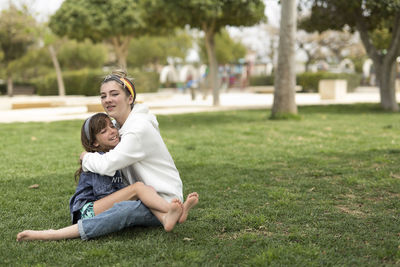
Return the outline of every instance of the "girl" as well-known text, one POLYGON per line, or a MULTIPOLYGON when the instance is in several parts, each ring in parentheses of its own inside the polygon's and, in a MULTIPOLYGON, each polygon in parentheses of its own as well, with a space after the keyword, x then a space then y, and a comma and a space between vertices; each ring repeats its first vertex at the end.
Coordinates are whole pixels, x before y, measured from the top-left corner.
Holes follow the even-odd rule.
MULTIPOLYGON (((110 75, 106 76, 102 83, 100 90, 101 100, 102 106, 109 116, 115 119, 121 136, 121 142, 112 150, 104 154, 83 152, 81 156, 83 170, 110 176, 114 176, 118 170, 122 170, 124 177, 128 178, 130 184, 140 181, 147 185, 153 187, 160 196, 169 202, 176 198, 183 201, 182 190, 182 182, 173 160, 160 134, 156 117, 149 113, 148 108, 144 105, 135 103, 136 94, 134 84, 127 78, 127 74, 123 71, 115 71, 110 75)), ((190 209, 198 203, 198 193, 190 193, 183 205, 183 211, 182 216, 178 219, 180 223, 184 222, 190 209)))
MULTIPOLYGON (((70 211, 73 225, 68 227, 57 230, 34 231, 30 230, 23 231, 17 235, 17 241, 28 240, 54 240, 79 237, 80 235, 77 224, 78 220, 90 218, 102 213, 110 208, 116 203, 123 201, 140 199, 152 212, 163 225, 166 231, 171 231, 182 215, 183 211, 182 205, 179 199, 174 199, 169 203, 158 195, 154 189, 139 182, 127 186, 123 183, 123 179, 118 170, 113 177, 99 175, 94 173, 86 172, 82 172, 82 167, 75 173, 75 178, 79 177, 79 182, 75 193, 70 200, 70 211)), ((98 113, 87 119, 83 125, 81 131, 81 141, 85 151, 102 153, 107 152, 118 144, 120 140, 118 131, 113 124, 108 116, 103 113, 98 113)))

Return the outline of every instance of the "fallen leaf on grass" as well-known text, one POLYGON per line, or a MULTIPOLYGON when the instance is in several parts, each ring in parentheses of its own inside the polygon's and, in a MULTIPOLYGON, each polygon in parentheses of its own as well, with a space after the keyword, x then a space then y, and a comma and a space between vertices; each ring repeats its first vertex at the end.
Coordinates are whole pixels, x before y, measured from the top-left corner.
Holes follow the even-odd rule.
POLYGON ((32 141, 36 141, 38 139, 34 136, 32 136, 31 139, 32 141))
POLYGON ((393 178, 400 179, 400 175, 391 173, 390 176, 393 178))
POLYGON ((35 189, 39 188, 39 184, 34 184, 32 185, 31 185, 27 188, 31 189, 35 189))
POLYGON ((182 239, 185 241, 192 241, 195 239, 186 237, 182 239))

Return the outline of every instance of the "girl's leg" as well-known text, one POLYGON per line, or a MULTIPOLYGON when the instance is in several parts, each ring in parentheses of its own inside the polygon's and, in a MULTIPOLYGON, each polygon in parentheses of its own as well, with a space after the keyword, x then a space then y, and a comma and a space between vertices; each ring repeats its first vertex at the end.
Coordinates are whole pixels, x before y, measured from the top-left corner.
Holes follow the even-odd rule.
POLYGON ((26 230, 17 234, 17 241, 36 240, 52 240, 69 239, 76 238, 80 237, 77 224, 75 224, 70 226, 56 230, 51 229, 49 230, 38 231, 30 230, 26 230))
POLYGON ((122 201, 133 200, 137 200, 136 183, 135 183, 117 191, 105 197, 94 202, 93 208, 94 210, 95 215, 97 215, 107 210, 113 206, 114 204, 122 201))
POLYGON ((95 201, 93 207, 95 215, 97 215, 109 209, 116 203, 123 201, 140 199, 144 205, 151 209, 167 213, 169 209, 169 203, 158 195, 156 191, 152 187, 144 185, 142 182, 137 182, 113 193, 99 200, 95 201))

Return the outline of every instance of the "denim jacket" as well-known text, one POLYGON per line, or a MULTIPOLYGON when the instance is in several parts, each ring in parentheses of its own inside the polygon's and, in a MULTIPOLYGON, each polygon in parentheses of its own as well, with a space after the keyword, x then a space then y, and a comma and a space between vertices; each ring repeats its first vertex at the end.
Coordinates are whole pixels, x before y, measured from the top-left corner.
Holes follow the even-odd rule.
POLYGON ((118 170, 113 177, 100 175, 95 173, 89 172, 82 172, 74 195, 71 197, 69 202, 72 224, 75 224, 80 218, 80 210, 86 203, 95 201, 100 199, 125 187, 126 186, 124 182, 120 172, 118 170))

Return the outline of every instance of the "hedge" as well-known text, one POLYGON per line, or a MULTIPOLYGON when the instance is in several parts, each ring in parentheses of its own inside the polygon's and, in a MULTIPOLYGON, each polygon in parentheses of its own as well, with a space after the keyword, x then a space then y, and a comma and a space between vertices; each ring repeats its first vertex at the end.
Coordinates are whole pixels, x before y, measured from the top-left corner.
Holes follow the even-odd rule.
MULTIPOLYGON (((80 70, 63 72, 63 77, 66 93, 66 95, 77 95, 94 96, 99 95, 100 84, 104 76, 107 74, 101 70, 85 69, 80 70)), ((158 90, 159 86, 159 77, 158 73, 144 72, 134 70, 129 72, 130 76, 135 77, 134 82, 137 93, 150 92, 154 92, 158 90)), ((38 95, 57 95, 58 93, 56 74, 54 73, 36 79, 31 82, 35 87, 38 95)))
MULTIPOLYGON (((13 81, 13 88, 15 89, 17 87, 34 86, 31 83, 27 82, 13 81)), ((2 82, 1 84, 0 82, 0 95, 7 95, 8 91, 7 93, 7 83, 2 82)))
MULTIPOLYGON (((322 72, 310 73, 312 72, 306 72, 297 75, 296 77, 297 85, 302 86, 302 91, 307 92, 318 92, 318 84, 321 79, 343 79, 347 80, 348 88, 348 92, 352 92, 360 85, 362 76, 361 74, 336 73, 322 72)), ((270 86, 274 84, 274 76, 254 76, 250 78, 250 86, 257 86, 266 85, 270 86)))
POLYGON ((325 79, 342 79, 347 80, 347 91, 352 92, 361 84, 362 75, 356 73, 352 74, 348 73, 335 73, 323 72, 319 72, 313 73, 308 72, 297 75, 297 84, 302 86, 302 90, 308 92, 318 92, 318 85, 320 80, 325 79))
POLYGON ((4 95, 7 94, 7 84, 5 83, 0 83, 0 95, 4 95))

